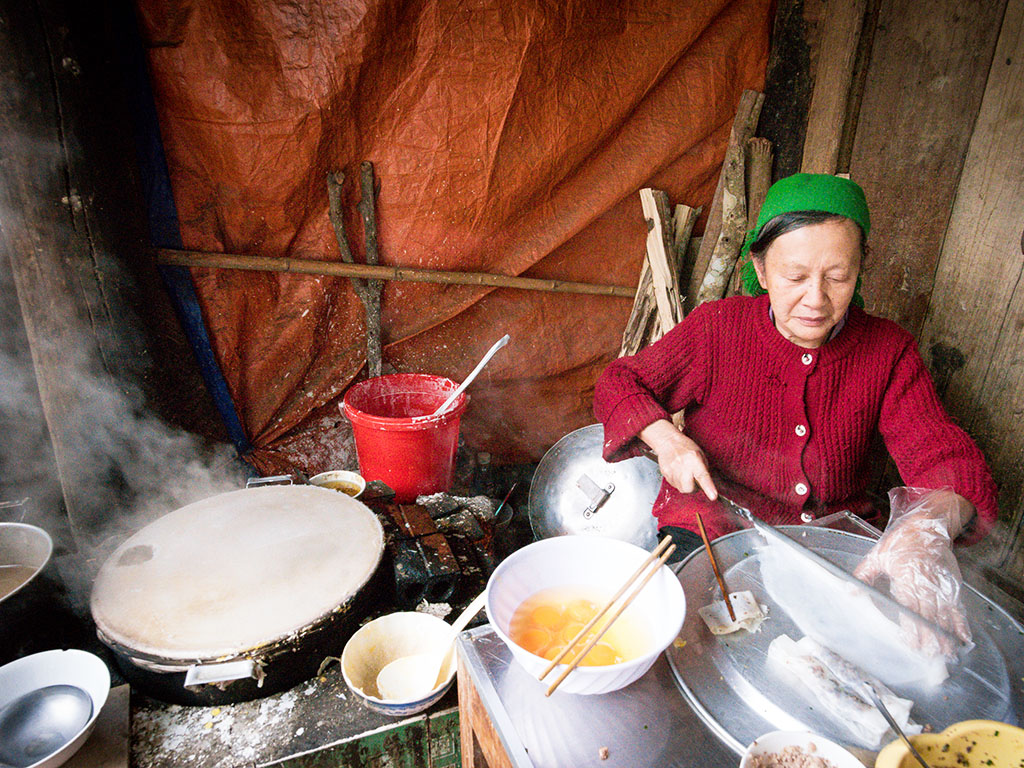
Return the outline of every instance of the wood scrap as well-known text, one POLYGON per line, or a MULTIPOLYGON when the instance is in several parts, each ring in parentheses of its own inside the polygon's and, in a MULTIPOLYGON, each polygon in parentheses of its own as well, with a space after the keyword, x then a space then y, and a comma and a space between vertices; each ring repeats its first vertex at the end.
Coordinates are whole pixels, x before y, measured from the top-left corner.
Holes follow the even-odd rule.
MULTIPOLYGON (((747 202, 747 230, 754 229, 760 210, 771 184, 773 159, 773 148, 770 140, 759 137, 753 137, 746 143, 745 166, 747 202)), ((726 295, 731 296, 741 293, 742 285, 742 270, 749 258, 738 259, 729 284, 729 288, 726 295)))
MULTIPOLYGON (((642 262, 641 271, 633 309, 623 334, 620 356, 632 355, 659 338, 669 329, 662 326, 655 300, 650 262, 651 258, 660 259, 661 249, 656 249, 653 253, 649 252, 642 262)), ((689 244, 694 224, 699 216, 700 210, 681 204, 676 207, 671 221, 662 225, 672 233, 672 254, 674 261, 673 272, 678 276, 678 265, 689 244)), ((656 199, 665 193, 655 191, 656 199)))
POLYGON ((662 191, 645 188, 640 190, 640 195, 643 212, 648 224, 648 234, 646 243, 647 261, 650 267, 653 290, 658 312, 660 331, 659 337, 675 326, 683 316, 683 312, 673 238, 671 213, 667 195, 662 191))
POLYGON ((635 354, 648 343, 649 339, 658 323, 650 268, 646 255, 642 262, 640 276, 632 310, 624 331, 619 356, 627 356, 635 354))
MULTIPOLYGON (((363 161, 361 165, 361 199, 357 206, 363 220, 365 240, 365 263, 375 266, 379 263, 379 250, 375 206, 376 188, 372 163, 363 161)), ((364 301, 367 319, 367 339, 369 375, 373 377, 381 375, 382 355, 381 298, 383 283, 380 279, 369 279, 367 283, 366 297, 364 301)))
MULTIPOLYGON (((684 302, 685 306, 691 309, 697 305, 697 298, 722 227, 723 178, 720 176, 703 235, 701 246, 691 272, 684 302)), ((730 146, 736 144, 742 148, 756 129, 765 95, 751 90, 745 90, 741 96, 730 135, 730 146)))
POLYGON ((731 138, 722 171, 722 215, 720 231, 697 296, 697 305, 713 300, 722 298, 725 294, 745 235, 747 216, 745 182, 745 140, 741 142, 731 138))
MULTIPOLYGON (((382 287, 381 279, 366 279, 351 276, 352 287, 363 304, 366 317, 366 333, 368 374, 372 377, 380 376, 382 363, 380 298, 382 287)), ((366 243, 366 264, 375 267, 380 259, 376 233, 374 180, 372 163, 364 162, 361 166, 361 199, 357 207, 363 220, 366 243)), ((348 264, 355 264, 345 231, 341 203, 342 184, 345 178, 341 171, 332 171, 327 176, 329 215, 342 259, 348 264)))
POLYGON ((673 245, 675 252, 676 263, 680 266, 680 274, 682 274, 682 265, 686 263, 687 257, 693 242, 692 231, 703 209, 699 207, 695 208, 681 204, 676 204, 673 215, 673 224, 674 236, 673 245))

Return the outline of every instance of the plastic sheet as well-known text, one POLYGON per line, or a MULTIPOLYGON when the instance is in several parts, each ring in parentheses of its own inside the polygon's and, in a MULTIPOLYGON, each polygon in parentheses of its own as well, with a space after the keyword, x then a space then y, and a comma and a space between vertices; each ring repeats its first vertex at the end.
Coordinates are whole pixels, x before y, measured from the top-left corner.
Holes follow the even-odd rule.
POLYGON ((770 541, 759 551, 761 572, 765 587, 774 601, 781 606, 802 632, 890 686, 908 686, 935 687, 948 676, 942 655, 931 655, 909 646, 898 622, 883 613, 867 595, 812 562, 798 557, 783 543, 770 541))
MULTIPOLYGON (((326 172, 343 170, 346 225, 357 261, 363 252, 362 226, 356 211, 358 162, 373 161, 380 187, 377 202, 381 264, 555 278, 636 287, 646 234, 637 191, 646 185, 664 189, 673 201, 709 209, 740 93, 763 85, 772 15, 769 0, 619 4, 590 0, 569 3, 426 0, 418 4, 316 0, 304 4, 138 1, 184 247, 261 256, 340 260, 327 212, 326 172)), ((400 372, 431 373, 461 381, 495 337, 511 332, 512 346, 475 384, 462 430, 467 444, 505 459, 537 459, 561 436, 590 422, 590 393, 598 372, 617 354, 631 299, 394 282, 383 293, 384 362, 400 372)), ((338 400, 365 365, 364 311, 346 279, 196 268, 192 273, 212 343, 259 466, 265 472, 326 469, 340 462, 338 400)))

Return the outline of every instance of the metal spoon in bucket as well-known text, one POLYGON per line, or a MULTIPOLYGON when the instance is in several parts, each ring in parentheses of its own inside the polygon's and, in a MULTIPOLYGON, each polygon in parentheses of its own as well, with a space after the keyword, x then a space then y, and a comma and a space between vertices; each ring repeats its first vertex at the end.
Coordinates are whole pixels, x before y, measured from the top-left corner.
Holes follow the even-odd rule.
POLYGON ((457 618, 451 628, 447 639, 442 646, 433 653, 416 654, 397 658, 383 667, 378 674, 376 679, 378 691, 383 699, 395 701, 409 701, 421 698, 435 690, 445 675, 454 642, 458 635, 479 612, 484 604, 486 592, 477 596, 457 618))
POLYGON ((494 344, 468 376, 437 410, 427 418, 434 418, 444 413, 476 377, 495 353, 509 342, 510 336, 506 334, 494 344))

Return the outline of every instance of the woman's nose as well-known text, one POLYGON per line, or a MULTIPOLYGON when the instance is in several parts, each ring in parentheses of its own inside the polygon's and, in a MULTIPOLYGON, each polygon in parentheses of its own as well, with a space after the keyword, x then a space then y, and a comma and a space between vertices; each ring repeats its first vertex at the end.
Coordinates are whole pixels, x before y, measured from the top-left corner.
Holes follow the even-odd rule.
POLYGON ((818 307, 822 306, 828 302, 828 297, 825 285, 823 281, 809 281, 804 297, 805 303, 811 306, 818 307))

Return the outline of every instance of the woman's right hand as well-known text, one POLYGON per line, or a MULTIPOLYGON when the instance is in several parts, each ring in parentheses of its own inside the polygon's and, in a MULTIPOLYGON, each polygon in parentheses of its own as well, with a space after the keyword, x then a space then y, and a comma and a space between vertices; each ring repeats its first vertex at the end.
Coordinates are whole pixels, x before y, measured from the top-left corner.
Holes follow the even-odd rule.
POLYGON ((684 493, 692 493, 699 487, 711 501, 717 499, 718 493, 709 471, 706 456, 698 444, 678 430, 670 421, 664 419, 651 423, 639 433, 640 439, 650 447, 657 455, 660 471, 669 484, 684 493))

